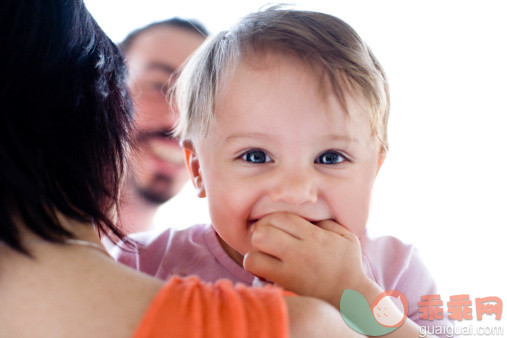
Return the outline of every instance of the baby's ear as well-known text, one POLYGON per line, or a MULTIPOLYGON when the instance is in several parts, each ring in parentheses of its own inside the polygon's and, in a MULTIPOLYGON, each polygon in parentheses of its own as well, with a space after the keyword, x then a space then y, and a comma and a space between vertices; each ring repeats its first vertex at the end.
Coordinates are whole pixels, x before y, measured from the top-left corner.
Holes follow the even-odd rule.
POLYGON ((380 152, 378 156, 377 165, 376 175, 378 175, 378 173, 383 164, 386 157, 386 151, 384 150, 380 150, 380 152))
POLYGON ((199 162, 195 149, 193 145, 190 141, 184 141, 180 144, 184 150, 187 169, 190 175, 193 184, 197 191, 197 196, 201 198, 206 197, 206 194, 199 162))

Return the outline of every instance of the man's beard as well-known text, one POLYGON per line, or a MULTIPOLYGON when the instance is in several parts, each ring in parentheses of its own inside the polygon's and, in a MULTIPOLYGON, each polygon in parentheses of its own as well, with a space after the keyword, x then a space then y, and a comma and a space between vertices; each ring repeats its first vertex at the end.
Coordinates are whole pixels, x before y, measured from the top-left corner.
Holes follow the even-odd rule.
POLYGON ((173 178, 163 175, 156 175, 151 181, 150 185, 142 187, 135 182, 134 183, 135 190, 137 194, 143 198, 146 202, 157 205, 163 204, 174 196, 172 187, 174 182, 173 178), (164 182, 163 186, 168 187, 162 191, 154 187, 160 184, 159 182, 164 182))

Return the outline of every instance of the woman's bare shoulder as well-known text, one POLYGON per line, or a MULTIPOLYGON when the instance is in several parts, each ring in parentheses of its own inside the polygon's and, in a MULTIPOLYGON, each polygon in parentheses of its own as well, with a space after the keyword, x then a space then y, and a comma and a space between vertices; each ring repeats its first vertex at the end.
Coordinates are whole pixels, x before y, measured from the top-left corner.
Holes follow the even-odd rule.
POLYGON ((99 253, 95 254, 80 254, 87 249, 77 249, 64 252, 55 252, 54 258, 50 254, 40 255, 34 259, 12 254, 10 258, 0 260, 0 295, 3 310, 0 314, 0 331, 7 336, 33 336, 36 332, 41 336, 106 337, 123 337, 132 335, 152 301, 163 286, 164 282, 143 274, 121 265, 99 253))

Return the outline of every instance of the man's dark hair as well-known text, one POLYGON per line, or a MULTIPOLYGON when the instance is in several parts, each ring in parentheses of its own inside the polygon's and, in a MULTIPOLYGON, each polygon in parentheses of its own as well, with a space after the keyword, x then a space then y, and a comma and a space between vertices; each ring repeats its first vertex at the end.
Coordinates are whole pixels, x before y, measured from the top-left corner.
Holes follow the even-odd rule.
POLYGON ((119 189, 126 165, 125 159, 132 123, 132 106, 125 83, 126 73, 122 54, 99 27, 81 0, 35 0, 29 1, 3 0, 1 4, 0 21, 2 38, 0 100, 0 241, 21 252, 28 253, 20 239, 19 223, 43 239, 54 242, 61 242, 74 236, 62 226, 59 214, 83 223, 94 222, 102 231, 122 236, 110 218, 111 208, 118 203, 119 189))
POLYGON ((127 36, 119 45, 122 51, 125 53, 129 50, 132 44, 139 35, 152 29, 160 27, 170 27, 179 28, 185 30, 189 32, 198 34, 204 37, 207 37, 209 33, 206 29, 201 23, 196 20, 186 20, 176 17, 166 20, 152 23, 148 25, 141 28, 135 30, 129 34, 127 36))

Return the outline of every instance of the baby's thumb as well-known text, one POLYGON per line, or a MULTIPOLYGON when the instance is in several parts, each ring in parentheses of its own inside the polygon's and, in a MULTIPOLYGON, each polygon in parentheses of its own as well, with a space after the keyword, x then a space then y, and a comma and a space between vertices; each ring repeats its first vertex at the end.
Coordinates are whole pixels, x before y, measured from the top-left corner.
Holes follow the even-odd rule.
POLYGON ((351 236, 356 236, 352 233, 346 228, 335 221, 331 220, 325 220, 317 223, 316 225, 325 230, 335 233, 339 235, 347 238, 351 236))

